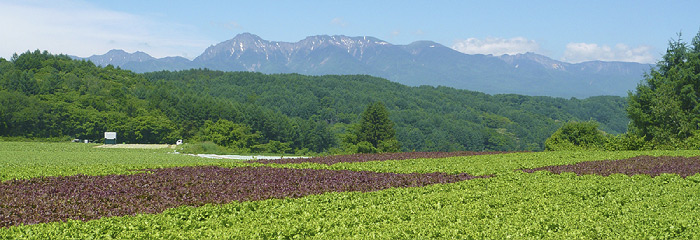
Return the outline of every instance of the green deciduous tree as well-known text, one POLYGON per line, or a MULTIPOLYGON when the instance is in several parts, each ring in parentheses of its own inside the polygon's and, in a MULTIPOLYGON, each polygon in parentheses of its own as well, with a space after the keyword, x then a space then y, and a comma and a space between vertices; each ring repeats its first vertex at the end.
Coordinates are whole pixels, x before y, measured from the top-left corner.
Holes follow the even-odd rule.
POLYGON ((224 119, 219 119, 218 121, 214 122, 210 120, 206 120, 204 128, 200 136, 200 140, 205 141, 211 141, 219 145, 243 152, 248 152, 252 146, 259 144, 258 140, 261 138, 260 133, 256 132, 252 132, 252 130, 249 126, 232 122, 224 119))
POLYGON ((554 133, 545 142, 545 149, 555 151, 560 150, 603 149, 606 141, 606 138, 602 131, 598 129, 599 124, 595 121, 579 122, 572 121, 566 123, 554 133))
POLYGON ((629 104, 627 110, 628 115, 631 120, 630 133, 640 136, 644 136, 648 141, 652 141, 657 144, 667 144, 681 141, 693 135, 700 127, 700 74, 700 31, 689 45, 681 40, 680 33, 678 40, 670 41, 666 54, 646 76, 643 82, 637 86, 636 92, 629 94, 629 104))
POLYGON ((144 115, 146 116, 141 116, 131 119, 129 123, 127 123, 126 128, 119 132, 123 132, 124 140, 136 143, 168 143, 173 144, 179 137, 179 133, 174 124, 167 118, 161 115, 144 115))

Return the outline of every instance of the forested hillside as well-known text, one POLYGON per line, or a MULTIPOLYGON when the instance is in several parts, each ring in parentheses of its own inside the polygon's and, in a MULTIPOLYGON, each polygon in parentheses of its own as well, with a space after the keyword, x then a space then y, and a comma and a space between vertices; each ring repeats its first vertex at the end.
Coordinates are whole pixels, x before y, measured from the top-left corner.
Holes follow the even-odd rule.
POLYGON ((592 119, 601 123, 601 128, 608 133, 621 133, 626 131, 628 120, 625 113, 626 99, 619 97, 593 97, 585 99, 569 99, 512 95, 492 95, 444 87, 409 87, 383 79, 364 75, 347 75, 309 76, 294 74, 272 74, 195 70, 138 74, 112 67, 97 67, 92 62, 73 60, 68 56, 36 51, 0 61, 0 136, 55 137, 101 139, 104 131, 118 131, 118 141, 146 143, 173 142, 177 139, 213 141, 224 133, 237 141, 230 144, 244 144, 252 151, 341 151, 344 147, 342 137, 359 122, 359 115, 373 102, 384 102, 395 125, 397 138, 403 151, 512 150, 543 150, 544 140, 566 121, 592 119))

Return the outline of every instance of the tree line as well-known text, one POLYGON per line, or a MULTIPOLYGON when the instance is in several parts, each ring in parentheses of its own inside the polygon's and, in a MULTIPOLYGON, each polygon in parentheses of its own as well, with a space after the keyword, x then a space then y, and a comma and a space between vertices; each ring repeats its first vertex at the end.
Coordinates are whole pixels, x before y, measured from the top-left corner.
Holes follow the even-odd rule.
POLYGON ((364 75, 340 75, 310 76, 295 74, 266 74, 246 72, 226 72, 197 69, 173 72, 167 71, 138 74, 110 66, 99 67, 88 61, 72 59, 65 55, 55 55, 37 50, 13 56, 10 60, 0 59, 0 136, 34 138, 74 138, 100 140, 104 131, 117 131, 119 143, 172 143, 179 138, 190 142, 210 142, 239 152, 340 153, 359 151, 427 151, 542 150, 546 139, 567 121, 596 120, 604 131, 614 134, 626 133, 628 120, 625 111, 628 102, 623 97, 603 96, 584 99, 522 96, 513 94, 493 95, 445 87, 409 87, 383 79, 364 75), (390 119, 393 136, 380 143, 363 139, 363 122, 372 121, 362 113, 371 110, 390 119))

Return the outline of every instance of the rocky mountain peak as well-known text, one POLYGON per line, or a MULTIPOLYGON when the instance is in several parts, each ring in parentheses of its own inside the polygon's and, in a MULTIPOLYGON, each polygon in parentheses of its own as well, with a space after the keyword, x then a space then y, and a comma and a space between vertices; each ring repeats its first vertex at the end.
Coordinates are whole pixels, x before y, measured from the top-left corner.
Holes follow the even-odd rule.
POLYGON ((317 35, 308 37, 296 43, 297 48, 304 48, 324 46, 335 46, 347 49, 360 48, 365 48, 370 46, 379 45, 392 45, 387 42, 373 37, 362 36, 358 37, 350 37, 343 35, 335 35, 331 36, 327 35, 317 35))
POLYGON ((270 42, 263 39, 256 35, 249 33, 242 33, 237 35, 233 38, 215 45, 213 45, 206 49, 203 54, 194 59, 197 61, 205 61, 219 57, 223 55, 227 56, 232 57, 240 56, 243 52, 250 51, 258 52, 260 51, 264 51, 271 46, 270 42))
POLYGON ((115 66, 119 66, 124 64, 128 62, 143 62, 155 59, 155 58, 143 52, 139 51, 133 53, 129 53, 123 50, 119 49, 114 49, 109 51, 103 55, 94 55, 88 58, 95 64, 101 66, 105 66, 110 64, 115 66))
POLYGON ((236 35, 233 39, 234 40, 244 42, 244 41, 249 42, 259 41, 263 41, 263 39, 257 35, 251 33, 245 32, 246 33, 241 33, 236 35))
POLYGON ((256 35, 248 33, 237 34, 233 39, 231 39, 216 45, 222 47, 238 49, 240 51, 244 51, 247 49, 251 49, 264 48, 270 44, 270 42, 263 39, 256 35))
POLYGON ((125 51, 121 49, 113 49, 109 51, 104 55, 127 55, 130 54, 125 51))

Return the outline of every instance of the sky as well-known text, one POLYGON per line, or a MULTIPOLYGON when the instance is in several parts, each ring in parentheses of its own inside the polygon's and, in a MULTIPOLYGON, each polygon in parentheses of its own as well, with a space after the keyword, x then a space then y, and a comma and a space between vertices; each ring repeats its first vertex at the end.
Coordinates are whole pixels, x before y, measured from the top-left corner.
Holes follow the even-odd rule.
POLYGON ((593 60, 655 63, 665 52, 669 41, 676 39, 681 32, 683 42, 689 42, 700 31, 700 1, 501 1, 381 0, 327 1, 282 0, 230 1, 129 0, 97 0, 93 1, 71 0, 42 1, 28 0, 0 0, 0 58, 10 59, 13 54, 36 49, 82 57, 103 54, 112 49, 121 49, 128 52, 143 51, 155 57, 178 56, 194 59, 208 47, 230 39, 241 33, 249 32, 270 41, 297 42, 308 36, 323 35, 372 36, 394 44, 402 45, 421 40, 433 41, 467 54, 491 54, 496 55, 532 52, 544 55, 556 60, 574 63, 593 60))

